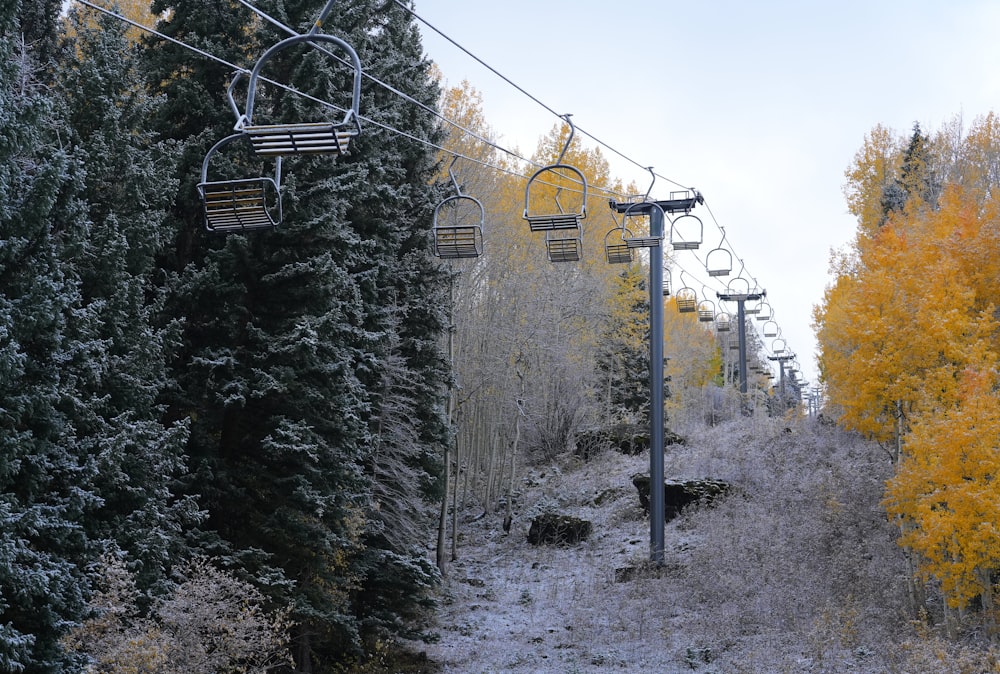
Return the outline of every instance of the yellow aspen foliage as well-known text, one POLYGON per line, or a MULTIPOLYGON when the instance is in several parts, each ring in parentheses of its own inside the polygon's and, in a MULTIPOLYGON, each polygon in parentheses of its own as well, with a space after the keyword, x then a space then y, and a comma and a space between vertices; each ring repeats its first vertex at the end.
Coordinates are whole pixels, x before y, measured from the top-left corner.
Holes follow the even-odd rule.
POLYGON ((960 392, 954 405, 916 418, 906 439, 905 450, 896 475, 889 482, 885 504, 889 513, 912 522, 914 526, 906 527, 899 543, 919 553, 924 574, 939 580, 950 605, 955 608, 964 607, 973 597, 983 596, 985 605, 992 605, 993 591, 988 572, 1000 566, 1000 416, 1000 398, 995 359, 983 353, 986 367, 962 372, 960 392))
POLYGON ((953 394, 955 373, 969 363, 965 348, 968 338, 985 329, 980 316, 983 306, 965 270, 973 263, 962 258, 972 244, 971 222, 964 193, 955 187, 945 191, 938 211, 910 211, 892 218, 870 236, 858 236, 855 257, 841 258, 834 269, 836 277, 815 314, 818 340, 821 346, 820 365, 830 401, 840 410, 842 424, 878 441, 897 440, 906 430, 909 419, 922 407, 939 405, 953 394))

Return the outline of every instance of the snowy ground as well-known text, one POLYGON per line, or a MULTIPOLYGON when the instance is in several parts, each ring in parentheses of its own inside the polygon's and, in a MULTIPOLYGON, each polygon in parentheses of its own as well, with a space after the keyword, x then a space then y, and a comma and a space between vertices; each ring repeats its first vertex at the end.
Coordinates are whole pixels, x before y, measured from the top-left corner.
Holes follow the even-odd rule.
POLYGON ((914 620, 907 609, 901 580, 907 573, 895 530, 880 503, 890 466, 883 450, 843 432, 809 421, 734 420, 712 429, 692 429, 686 446, 669 447, 664 461, 668 478, 720 478, 733 485, 733 492, 710 508, 695 509, 667 524, 665 564, 661 569, 649 563, 649 527, 630 477, 648 471, 648 456, 630 457, 608 450, 584 463, 569 455, 548 466, 525 466, 518 481, 514 525, 509 534, 502 531, 503 512, 480 517, 482 511, 471 505, 461 514, 459 559, 451 563, 441 590, 434 643, 421 645, 435 671, 449 674, 629 672, 720 674, 974 674, 999 671, 1000 650, 991 647, 971 615, 961 640, 946 639, 941 628, 940 596, 929 603, 931 622, 914 620), (588 541, 571 547, 531 546, 525 538, 533 515, 547 511, 590 519, 594 530, 588 541))
MULTIPOLYGON (((451 564, 443 589, 437 629, 441 641, 428 647, 429 658, 442 664, 442 671, 458 673, 525 672, 692 671, 685 658, 698 657, 696 644, 686 644, 675 636, 682 633, 681 616, 670 607, 671 574, 649 566, 649 521, 642 513, 631 475, 648 471, 648 457, 627 457, 609 450, 585 465, 569 458, 561 466, 529 469, 522 479, 525 489, 511 533, 502 533, 502 513, 461 524, 459 559, 451 564), (532 546, 525 541, 532 514, 548 507, 592 521, 595 530, 587 542, 572 547, 532 546), (616 582, 616 571, 628 567, 639 568, 638 578, 616 582)), ((676 549, 682 539, 672 523, 667 526, 667 547, 676 549)))

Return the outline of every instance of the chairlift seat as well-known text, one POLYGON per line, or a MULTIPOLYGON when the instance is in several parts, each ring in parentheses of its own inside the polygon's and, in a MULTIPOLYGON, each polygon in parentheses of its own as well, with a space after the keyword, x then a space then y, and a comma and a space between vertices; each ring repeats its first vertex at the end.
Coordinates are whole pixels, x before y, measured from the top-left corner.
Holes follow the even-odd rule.
POLYGON ((714 304, 710 301, 706 301, 699 302, 698 309, 698 320, 701 322, 711 322, 715 320, 715 315, 714 304))
POLYGON ((633 254, 629 247, 623 241, 622 243, 606 244, 605 249, 608 264, 627 264, 633 262, 633 254))
POLYGON ((440 226, 435 228, 434 252, 439 258, 448 259, 475 258, 480 256, 482 252, 482 229, 478 226, 440 226))
POLYGON ((625 240, 628 248, 653 248, 660 247, 662 239, 662 237, 654 236, 646 236, 642 237, 633 237, 625 240))
MULTIPOLYGON (((236 129, 249 137, 257 154, 265 156, 310 155, 343 155, 347 153, 350 138, 361 134, 360 114, 359 110, 361 93, 362 68, 358 55, 351 45, 337 37, 316 32, 323 21, 318 21, 309 33, 291 36, 273 45, 260 57, 250 74, 245 111, 241 114, 233 97, 233 90, 239 75, 232 82, 227 93, 230 105, 237 117, 236 129), (304 44, 334 56, 320 46, 326 43, 339 47, 348 56, 345 61, 352 71, 351 104, 340 121, 323 120, 302 123, 254 124, 254 110, 258 83, 265 64, 278 52, 292 46, 304 44)), ((321 14, 325 15, 330 9, 332 2, 328 3, 321 14)))
POLYGON ((566 262, 577 261, 581 260, 582 241, 580 237, 575 237, 571 238, 547 238, 546 243, 547 257, 550 262, 566 262))
POLYGON ((229 232, 276 228, 280 222, 280 203, 277 186, 272 179, 264 177, 229 181, 201 182, 197 187, 202 200, 206 228, 210 231, 229 232))
POLYGON ((353 125, 320 122, 316 123, 284 124, 244 126, 242 130, 250 139, 257 154, 264 156, 311 155, 320 154, 346 155, 351 138, 357 134, 353 125))
POLYGON ((209 181, 208 175, 211 158, 220 150, 236 140, 245 137, 239 133, 225 137, 210 148, 203 161, 200 181, 197 186, 203 208, 204 224, 208 231, 226 233, 275 228, 281 224, 282 210, 280 186, 281 176, 281 157, 276 158, 275 178, 265 176, 227 180, 209 181))
POLYGON ((676 250, 697 250, 702 242, 703 228, 702 221, 696 215, 686 214, 678 217, 671 224, 671 241, 672 247, 676 250))
POLYGON ((530 231, 545 231, 575 229, 580 227, 581 216, 576 213, 534 214, 529 214, 526 210, 523 218, 528 220, 530 231))

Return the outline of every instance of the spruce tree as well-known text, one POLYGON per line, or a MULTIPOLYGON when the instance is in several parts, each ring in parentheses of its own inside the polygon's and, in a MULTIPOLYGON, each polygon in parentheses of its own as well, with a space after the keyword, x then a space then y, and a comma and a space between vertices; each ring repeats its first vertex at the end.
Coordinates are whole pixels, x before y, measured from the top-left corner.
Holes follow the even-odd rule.
POLYGON ((103 547, 114 546, 129 552, 127 561, 147 591, 164 581, 164 571, 185 554, 184 531, 196 522, 196 507, 191 499, 176 499, 171 489, 184 470, 186 423, 161 424, 161 395, 169 384, 165 365, 173 327, 154 325, 163 305, 164 289, 156 283, 156 256, 169 240, 165 217, 177 185, 172 176, 174 159, 171 144, 155 142, 148 128, 157 103, 146 94, 136 63, 136 46, 125 38, 125 24, 107 15, 89 23, 72 12, 74 39, 66 47, 58 86, 66 105, 67 137, 86 166, 82 193, 87 202, 88 226, 75 243, 74 267, 79 280, 81 303, 67 332, 74 346, 73 358, 64 365, 76 388, 63 406, 75 425, 78 453, 98 468, 95 486, 101 498, 100 506, 87 513, 85 526, 91 537, 103 547))
MULTIPOLYGON (((438 349, 444 276, 429 252, 428 237, 433 201, 433 147, 364 121, 365 132, 352 142, 349 157, 288 157, 284 163, 284 223, 277 231, 215 237, 204 234, 192 187, 207 142, 229 133, 233 122, 223 96, 228 82, 216 65, 181 57, 173 47, 158 47, 151 56, 152 81, 176 100, 199 92, 199 104, 160 118, 159 132, 188 148, 179 167, 180 186, 174 210, 181 229, 173 257, 163 262, 178 279, 168 309, 184 321, 183 345, 172 367, 178 386, 171 398, 171 414, 192 419, 188 451, 192 476, 186 490, 207 510, 204 543, 268 591, 275 601, 294 606, 296 660, 299 671, 329 671, 351 654, 363 656, 366 631, 401 626, 434 578, 433 568, 417 549, 418 531, 400 537, 386 529, 394 521, 380 518, 376 492, 420 500, 434 490, 435 457, 445 433, 440 399, 446 374, 438 349), (403 472, 390 476, 377 468, 388 453, 403 472), (393 424, 392 438, 381 431, 393 424)), ((365 69, 431 106, 437 98, 410 18, 396 6, 363 2, 339 5, 323 29, 348 41, 358 51, 365 69)), ((248 11, 241 29, 230 8, 176 1, 163 30, 187 42, 240 58, 239 49, 262 51, 286 35, 263 22, 250 40, 248 11)), ((353 75, 324 53, 304 45, 278 53, 265 74, 317 98, 343 104, 353 75)), ((431 114, 366 80, 361 115, 416 137, 432 140, 436 131, 431 114)), ((255 122, 311 121, 329 111, 302 97, 273 87, 262 87, 256 102, 255 122)), ((303 33, 314 22, 323 2, 259 3, 262 9, 303 33)), ((227 166, 234 171, 243 167, 237 157, 227 166)))
MULTIPOLYGON (((72 665, 57 643, 65 628, 83 614, 81 565, 86 559, 87 541, 80 525, 81 514, 94 504, 93 466, 81 462, 72 452, 74 428, 62 408, 67 383, 60 366, 72 356, 65 329, 79 298, 75 279, 59 258, 64 239, 73 237, 83 218, 79 193, 80 166, 60 141, 58 106, 48 87, 36 78, 46 76, 21 28, 30 16, 42 22, 55 20, 36 11, 42 4, 13 2, 0 5, 0 272, 0 470, 0 670, 11 672, 62 672, 72 665)), ((42 38, 52 33, 51 25, 31 25, 31 30, 42 38)))

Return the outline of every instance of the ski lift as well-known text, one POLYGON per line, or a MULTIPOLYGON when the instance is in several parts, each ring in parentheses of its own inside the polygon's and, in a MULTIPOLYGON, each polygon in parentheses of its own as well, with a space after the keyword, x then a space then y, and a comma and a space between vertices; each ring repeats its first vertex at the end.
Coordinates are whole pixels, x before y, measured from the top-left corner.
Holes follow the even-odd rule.
POLYGON ((671 294, 670 288, 670 275, 669 270, 665 267, 663 271, 662 284, 662 293, 665 298, 671 294))
POLYGON ((718 247, 709 251, 706 257, 706 269, 709 275, 714 277, 728 276, 732 269, 732 255, 730 251, 722 247, 726 239, 726 233, 724 229, 720 227, 722 234, 722 238, 718 247))
POLYGON ((679 313, 692 313, 696 311, 698 302, 696 291, 690 287, 684 286, 677 290, 675 294, 675 300, 679 313))
POLYGON ((715 321, 715 305, 711 300, 705 299, 698 303, 698 321, 706 323, 715 321))
POLYGON ((631 236, 631 232, 619 225, 612 211, 612 217, 616 226, 605 235, 605 251, 608 264, 627 264, 633 262, 633 252, 629 248, 625 242, 626 238, 631 236))
POLYGON ((776 354, 780 354, 784 352, 786 345, 784 339, 779 338, 772 341, 772 352, 776 354))
POLYGON ((200 181, 197 186, 203 209, 205 227, 208 231, 224 233, 276 228, 282 221, 282 208, 280 188, 281 180, 281 157, 276 158, 276 169, 274 178, 266 177, 257 177, 231 180, 209 181, 208 174, 210 160, 215 154, 235 140, 244 138, 243 134, 233 134, 222 139, 210 148, 203 161, 200 181))
POLYGON ((578 227, 572 232, 566 229, 546 232, 546 245, 547 257, 550 262, 569 262, 581 260, 582 244, 582 230, 578 227))
MULTIPOLYGON (((343 155, 347 153, 350 140, 361 133, 359 109, 361 93, 362 67, 356 51, 344 39, 317 32, 330 11, 335 0, 329 0, 308 33, 286 38, 267 49, 257 62, 250 75, 245 112, 241 115, 237 112, 236 130, 245 134, 250 138, 256 152, 261 155, 278 156, 306 154, 324 154, 343 155), (255 124, 253 115, 258 80, 265 64, 277 53, 289 47, 304 43, 333 57, 332 53, 320 47, 320 43, 328 43, 340 48, 348 57, 347 61, 353 69, 353 81, 351 105, 340 121, 327 120, 305 123, 273 124, 255 124)), ((230 104, 237 109, 230 93, 230 104)))
MULTIPOLYGON (((745 300, 751 293, 749 281, 740 275, 729 280, 726 293, 730 297, 726 298, 736 300, 741 298, 745 300)), ((741 269, 741 275, 743 270, 741 269)))
POLYGON ((482 254, 483 240, 482 229, 485 217, 485 211, 481 202, 473 197, 463 194, 453 171, 453 167, 459 156, 455 155, 448 169, 448 173, 455 188, 456 194, 443 200, 435 207, 433 219, 434 245, 434 255, 444 259, 475 258, 482 254))
POLYGON ((775 337, 779 334, 779 330, 778 326, 776 322, 772 320, 768 320, 762 327, 762 332, 764 337, 775 337))
MULTIPOLYGON (((671 244, 675 250, 697 250, 702 242, 703 230, 702 221, 695 215, 686 212, 672 221, 671 226, 671 244)), ((683 202, 684 197, 679 195, 688 195, 689 191, 671 192, 671 201, 683 202)), ((695 192, 696 196, 691 199, 692 203, 702 197, 695 192)))
POLYGON ((757 310, 754 312, 756 320, 761 321, 767 321, 771 320, 773 314, 772 309, 769 303, 762 299, 761 298, 756 306, 757 310))
POLYGON ((580 229, 580 223, 586 216, 587 188, 586 178, 580 170, 570 165, 561 163, 575 133, 575 128, 570 119, 570 114, 561 116, 570 127, 570 133, 555 164, 545 166, 539 169, 529 178, 525 191, 525 205, 523 218, 528 221, 530 231, 545 231, 565 229, 580 229), (564 174, 568 171, 576 176, 583 188, 578 212, 566 212, 559 199, 564 183, 570 179, 564 174), (537 203, 541 197, 540 193, 544 186, 552 186, 553 182, 556 187, 554 199, 556 210, 538 210, 537 203), (547 180, 539 180, 543 177, 547 180))
POLYGON ((738 351, 739 349, 740 341, 738 335, 730 335, 728 343, 730 350, 738 351))
POLYGON ((732 321, 730 313, 724 312, 720 312, 715 317, 715 324, 717 332, 729 332, 732 321))
MULTIPOLYGON (((623 229, 627 227, 628 217, 649 219, 649 224, 643 225, 642 229, 650 233, 646 236, 634 236, 624 239, 629 248, 647 248, 660 247, 663 236, 654 236, 651 230, 652 218, 649 211, 653 208, 658 209, 663 217, 661 221, 665 220, 665 214, 662 208, 654 202, 648 201, 656 177, 652 167, 647 167, 652 176, 652 181, 641 201, 637 201, 629 205, 623 213, 622 220, 623 229), (637 206, 642 207, 637 210, 637 206)), ((637 232, 641 228, 635 227, 637 232)))

